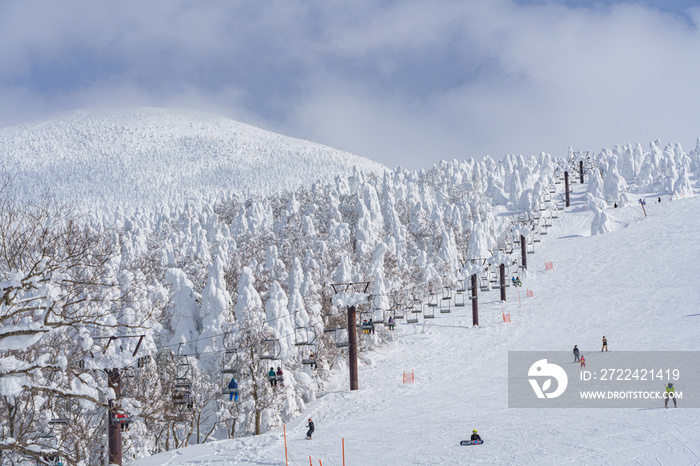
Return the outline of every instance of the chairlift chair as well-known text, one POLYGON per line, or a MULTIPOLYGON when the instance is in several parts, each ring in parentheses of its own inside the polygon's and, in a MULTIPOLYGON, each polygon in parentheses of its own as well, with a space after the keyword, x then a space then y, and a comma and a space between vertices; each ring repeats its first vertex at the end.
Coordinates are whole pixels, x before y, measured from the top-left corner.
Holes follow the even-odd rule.
POLYGON ((532 234, 533 242, 536 243, 541 242, 541 229, 539 225, 538 224, 535 230, 534 229, 532 234))
POLYGON ((301 361, 302 365, 306 365, 313 366, 312 369, 316 367, 317 367, 317 359, 316 357, 317 355, 315 351, 311 351, 309 346, 308 353, 309 354, 302 354, 302 358, 301 361))
POLYGON ((349 346, 349 340, 347 332, 347 328, 336 328, 334 334, 335 340, 335 344, 337 348, 343 348, 349 346))
POLYGON ((372 320, 375 325, 385 325, 388 318, 386 314, 385 310, 376 308, 372 309, 371 316, 372 320))
POLYGON ((438 297, 436 292, 429 292, 427 305, 430 306, 437 307, 438 305, 438 297))
POLYGON ((221 382, 222 394, 234 394, 238 392, 238 388, 229 388, 229 384, 233 378, 238 383, 240 383, 239 376, 239 359, 238 352, 232 348, 227 348, 223 356, 222 368, 221 373, 222 378, 221 382))
POLYGON ((480 291, 482 291, 486 292, 490 291, 490 279, 488 269, 486 269, 479 277, 479 283, 480 291))
POLYGON ((309 328, 305 327, 296 327, 294 333, 295 346, 303 346, 311 344, 310 341, 309 328))
POLYGON ((527 254, 534 254, 535 250, 534 245, 534 241, 532 236, 530 235, 529 234, 528 239, 526 242, 526 250, 527 254))
POLYGON ((259 359, 264 360, 279 360, 281 353, 281 345, 278 339, 274 338, 264 338, 262 341, 262 353, 259 357, 259 359))
POLYGON ((55 425, 67 425, 71 422, 69 417, 72 412, 71 400, 67 397, 60 395, 55 395, 49 402, 50 409, 52 415, 48 422, 52 430, 55 425))
MULTIPOLYGON (((418 314, 414 313, 408 313, 406 316, 406 322, 409 324, 418 323, 418 314)), ((429 306, 429 307, 434 308, 433 306, 429 306)))
POLYGON ((424 305, 423 308, 423 315, 424 319, 433 319, 435 316, 435 307, 433 306, 424 305))

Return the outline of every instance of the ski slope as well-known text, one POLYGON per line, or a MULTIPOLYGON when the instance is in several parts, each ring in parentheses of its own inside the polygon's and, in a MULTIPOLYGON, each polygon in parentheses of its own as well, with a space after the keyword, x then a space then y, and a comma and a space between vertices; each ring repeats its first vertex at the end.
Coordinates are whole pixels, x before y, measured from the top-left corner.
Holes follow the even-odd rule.
MULTIPOLYGON (((388 344, 360 354, 359 389, 350 393, 346 367, 337 370, 336 386, 311 403, 301 417, 286 426, 288 465, 342 465, 344 452, 346 465, 570 464, 574 465, 625 464, 699 464, 700 460, 700 411, 691 409, 648 409, 661 407, 658 401, 637 409, 508 409, 507 351, 570 350, 577 343, 590 368, 604 365, 606 354, 600 352, 601 336, 606 335, 610 350, 698 350, 700 288, 693 279, 700 263, 700 249, 697 244, 700 230, 700 197, 670 202, 667 195, 657 204, 656 196, 648 198, 646 218, 639 205, 606 211, 615 217, 616 231, 602 235, 590 236, 592 214, 585 209, 583 187, 576 184, 571 207, 558 219, 528 260, 529 270, 523 277, 523 288, 508 288, 507 302, 502 306, 497 291, 479 294, 480 328, 471 328, 471 306, 436 315, 435 320, 412 325, 400 323, 388 344), (461 448, 458 443, 477 428, 486 444, 461 448), (312 416, 317 428, 312 441, 304 440, 307 418, 312 416), (415 384, 402 384, 402 372, 414 370, 415 384), (501 310, 511 314, 511 324, 502 322, 501 310), (553 261, 555 270, 545 271, 545 261, 553 261), (525 296, 527 288, 534 292, 531 298, 525 296)), ((129 464, 135 466, 285 465, 284 433, 281 428, 258 437, 219 441, 155 455, 129 464)))

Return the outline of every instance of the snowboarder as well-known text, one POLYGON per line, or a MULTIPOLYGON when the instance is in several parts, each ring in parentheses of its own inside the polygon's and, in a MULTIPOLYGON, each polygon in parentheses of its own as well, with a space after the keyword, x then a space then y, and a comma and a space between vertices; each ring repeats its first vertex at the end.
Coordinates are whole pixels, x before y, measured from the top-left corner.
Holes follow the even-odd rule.
POLYGON ((389 330, 395 330, 395 324, 393 318, 394 317, 389 317, 387 325, 389 330))
POLYGON ((472 431, 471 440, 474 441, 481 441, 481 439, 477 432, 477 429, 475 429, 472 431))
POLYGON ((271 367, 269 372, 268 373, 268 378, 270 382, 272 387, 275 387, 277 384, 277 376, 275 371, 273 367, 271 367))
POLYGON ((277 368, 276 377, 276 382, 280 385, 278 386, 284 387, 284 377, 283 372, 280 367, 277 368))
POLYGON ((603 336, 602 341, 602 347, 601 352, 606 351, 608 351, 607 344, 607 340, 605 336, 603 336))
POLYGON ((579 356, 579 350, 576 344, 573 349, 573 353, 575 358, 575 362, 579 361, 580 357, 579 356))
POLYGON ((236 402, 237 400, 238 402, 238 385, 235 379, 235 377, 232 377, 230 383, 229 381, 228 387, 230 395, 230 401, 234 401, 234 397, 236 402))
POLYGON ((667 387, 666 388, 664 397, 665 399, 665 407, 668 408, 668 401, 670 397, 673 401, 674 407, 677 408, 677 402, 675 396, 675 388, 672 383, 668 383, 667 387))
POLYGON ((309 357, 310 365, 312 369, 317 369, 317 364, 315 355, 312 352, 309 357))
POLYGON ((514 277, 512 278, 513 286, 519 287, 522 286, 522 283, 519 277, 514 277))
POLYGON ((585 359, 583 355, 581 355, 580 358, 580 366, 581 368, 585 367, 585 359))
POLYGON ((308 421, 308 426, 307 424, 308 429, 306 438, 307 440, 311 440, 312 438, 312 433, 314 432, 315 428, 314 424, 311 418, 309 418, 308 421))

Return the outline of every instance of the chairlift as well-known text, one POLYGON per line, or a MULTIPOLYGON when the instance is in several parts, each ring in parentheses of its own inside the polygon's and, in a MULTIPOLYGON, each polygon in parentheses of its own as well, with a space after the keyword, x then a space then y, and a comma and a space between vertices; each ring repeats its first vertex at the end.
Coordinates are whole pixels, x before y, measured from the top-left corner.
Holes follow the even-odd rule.
POLYGON ((302 356, 301 361, 302 365, 309 365, 313 369, 317 368, 317 360, 316 355, 317 355, 316 351, 312 351, 312 348, 307 346, 306 349, 302 349, 302 356))
POLYGON ((72 407, 72 402, 70 398, 62 395, 53 395, 49 402, 52 417, 48 421, 53 431, 53 426, 58 425, 68 425, 70 422, 70 414, 73 412, 72 407))
POLYGON ((364 319, 360 326, 363 332, 363 334, 369 334, 373 333, 374 329, 374 321, 370 319, 371 320, 368 320, 364 319))
POLYGON ((263 338, 261 344, 262 342, 262 352, 258 359, 262 360, 279 360, 281 353, 281 345, 278 339, 274 338, 263 338))
POLYGON ((541 242, 541 229, 538 224, 535 230, 534 230, 532 235, 533 241, 534 243, 538 243, 541 242))
POLYGON ((455 294, 454 305, 457 308, 466 306, 465 305, 465 293, 463 292, 459 292, 455 294))
POLYGON ((377 308, 375 308, 371 310, 371 317, 375 325, 385 325, 387 319, 386 310, 377 308))
POLYGON ((127 427, 131 422, 131 416, 120 408, 117 403, 112 403, 113 400, 110 400, 111 408, 111 414, 110 423, 120 425, 127 427))
POLYGON ((384 302, 385 295, 374 294, 372 297, 371 301, 372 307, 373 309, 377 309, 384 310, 385 304, 384 306, 385 300, 384 302))
POLYGON ((349 346, 349 340, 348 335, 347 328, 336 328, 334 332, 335 344, 337 348, 343 348, 349 346))
POLYGON ((313 340, 315 339, 315 331, 312 335, 313 327, 296 327, 294 333, 295 346, 305 346, 313 344, 313 340))
POLYGON ((222 356, 221 383, 222 394, 235 395, 238 393, 238 384, 240 383, 239 374, 240 363, 238 351, 235 345, 235 341, 229 331, 224 336, 223 344, 225 350, 222 356))
MULTIPOLYGON (((418 314, 416 313, 411 313, 413 312, 406 314, 406 323, 411 324, 418 323, 418 314)), ((429 308, 434 309, 434 306, 426 306, 429 308)))
POLYGON ((543 226, 547 228, 553 226, 552 218, 552 214, 550 211, 550 215, 547 217, 545 217, 544 221, 543 226))
POLYGON ((528 254, 532 254, 535 252, 534 249, 534 242, 535 242, 532 235, 528 235, 526 242, 526 253, 528 254))
POLYGON ((424 305, 423 308, 423 315, 424 319, 431 319, 435 318, 435 307, 433 306, 424 305))
POLYGON ((489 271, 487 267, 480 275, 479 278, 479 284, 480 290, 486 292, 490 291, 490 282, 489 271))
POLYGON ((176 372, 173 385, 173 394, 172 396, 173 404, 180 407, 185 406, 190 410, 193 406, 191 394, 193 369, 188 360, 188 356, 182 353, 183 344, 181 342, 178 346, 177 355, 176 372))
POLYGON ((438 299, 437 294, 438 293, 430 291, 428 296, 428 300, 426 304, 429 306, 437 307, 438 305, 438 299))
POLYGON ((453 296, 453 291, 451 287, 447 286, 443 287, 442 296, 440 302, 440 313, 451 313, 451 304, 453 296))

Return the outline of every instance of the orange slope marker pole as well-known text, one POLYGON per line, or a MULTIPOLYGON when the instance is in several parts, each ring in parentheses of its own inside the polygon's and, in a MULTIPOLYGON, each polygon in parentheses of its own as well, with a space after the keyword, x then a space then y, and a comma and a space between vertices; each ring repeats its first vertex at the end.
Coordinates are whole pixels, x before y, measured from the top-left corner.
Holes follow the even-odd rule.
POLYGON ((345 466, 345 460, 344 443, 344 438, 342 438, 342 452, 343 466, 345 466))
POLYGON ((286 430, 286 424, 283 424, 284 437, 285 449, 285 465, 288 466, 288 451, 287 447, 286 430))

